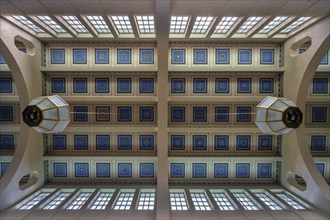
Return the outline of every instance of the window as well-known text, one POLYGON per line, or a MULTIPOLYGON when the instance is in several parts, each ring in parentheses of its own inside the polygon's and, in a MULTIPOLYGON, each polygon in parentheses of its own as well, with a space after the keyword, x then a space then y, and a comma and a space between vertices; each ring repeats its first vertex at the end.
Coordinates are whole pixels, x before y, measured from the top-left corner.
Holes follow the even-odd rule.
POLYGON ((213 19, 213 17, 204 17, 198 16, 195 21, 195 22, 193 26, 192 33, 195 34, 205 34, 209 27, 213 19))
POLYGON ((13 18, 14 18, 27 27, 38 33, 43 33, 46 32, 34 24, 29 20, 26 17, 22 16, 13 16, 13 18))
POLYGON ((262 34, 266 34, 268 33, 283 22, 284 21, 288 18, 287 17, 283 17, 279 16, 275 18, 260 30, 258 33, 262 34))
POLYGON ((112 20, 116 27, 119 34, 129 34, 133 33, 132 27, 128 16, 111 16, 112 20))
POLYGON ((235 208, 229 200, 227 196, 226 197, 225 193, 215 192, 213 193, 212 194, 212 195, 218 206, 219 206, 220 210, 226 210, 224 211, 231 210, 235 210, 235 208))
POLYGON ((55 31, 55 32, 60 33, 65 33, 66 31, 56 22, 51 18, 48 16, 38 16, 36 17, 40 20, 55 31))
POLYGON ((170 192, 170 196, 171 210, 188 210, 188 208, 186 198, 184 193, 183 191, 181 192, 170 192))
POLYGON ((237 31, 237 33, 241 34, 245 34, 246 33, 254 27, 262 18, 263 17, 249 17, 245 22, 237 31))
POLYGON ((59 194, 54 198, 45 206, 44 205, 43 209, 55 209, 67 198, 71 195, 71 192, 62 192, 59 194))
POLYGON ((111 33, 110 29, 109 28, 104 20, 102 16, 87 16, 87 18, 89 21, 91 23, 98 33, 111 33))
POLYGON ((154 190, 153 192, 149 191, 151 192, 140 192, 140 196, 139 197, 137 209, 140 210, 154 210, 155 198, 155 194, 154 190))
POLYGON ((282 199, 291 206, 295 209, 299 210, 302 209, 306 209, 303 206, 296 201, 295 202, 295 198, 287 194, 283 193, 277 193, 276 195, 280 198, 282 199))
POLYGON ((79 33, 88 33, 88 31, 85 27, 78 19, 76 16, 62 16, 62 17, 73 29, 79 33))
POLYGON ((71 210, 79 210, 86 202, 90 196, 91 196, 92 192, 81 192, 71 203, 66 209, 71 210))
POLYGON ((113 194, 113 191, 109 192, 100 192, 96 199, 95 200, 90 208, 90 209, 95 210, 104 210, 110 201, 111 198, 113 194))
POLYGON ((193 205, 194 203, 195 210, 200 211, 211 211, 211 207, 207 198, 205 194, 205 192, 194 192, 190 191, 190 194, 192 199, 193 205))
POLYGON ((120 193, 114 207, 114 210, 129 210, 131 206, 134 196, 134 192, 120 192, 120 193))
POLYGON ((235 197, 244 208, 246 210, 259 210, 259 209, 251 200, 246 194, 242 192, 243 193, 233 193, 233 194, 235 197))
POLYGON ((229 30, 234 24, 237 21, 238 17, 223 17, 217 26, 214 32, 214 34, 226 34, 229 30))
POLYGON ((138 25, 139 31, 142 34, 153 34, 155 32, 154 25, 154 17, 152 16, 136 16, 136 20, 138 25))
POLYGON ((187 26, 189 17, 187 16, 172 16, 171 18, 170 33, 175 34, 184 34, 187 26))
POLYGON ((40 193, 32 199, 30 200, 18 209, 25 210, 29 210, 31 209, 38 204, 49 195, 50 195, 50 192, 42 192, 40 193))
POLYGON ((296 21, 292 23, 292 24, 288 26, 279 33, 288 33, 297 29, 299 29, 300 25, 301 25, 310 19, 312 17, 302 17, 300 18, 296 21))
POLYGON ((283 210, 283 208, 281 207, 273 200, 264 193, 255 193, 256 196, 266 205, 272 210, 283 210))

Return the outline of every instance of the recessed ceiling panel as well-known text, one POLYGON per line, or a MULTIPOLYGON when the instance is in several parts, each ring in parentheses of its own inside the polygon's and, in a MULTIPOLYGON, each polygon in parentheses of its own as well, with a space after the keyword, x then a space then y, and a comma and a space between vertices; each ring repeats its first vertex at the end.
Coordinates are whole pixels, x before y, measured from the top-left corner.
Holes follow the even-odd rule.
POLYGON ((214 16, 218 16, 222 10, 225 5, 225 1, 221 1, 207 0, 203 1, 185 0, 172 0, 171 3, 171 14, 179 16, 180 15, 189 15, 214 16))
POLYGON ((305 11, 304 11, 303 15, 306 16, 319 16, 321 14, 327 15, 329 14, 330 6, 330 1, 320 1, 318 2, 309 8, 305 11))
POLYGON ((131 14, 131 8, 130 1, 126 0, 114 1, 103 0, 99 1, 101 5, 104 9, 107 14, 131 14))

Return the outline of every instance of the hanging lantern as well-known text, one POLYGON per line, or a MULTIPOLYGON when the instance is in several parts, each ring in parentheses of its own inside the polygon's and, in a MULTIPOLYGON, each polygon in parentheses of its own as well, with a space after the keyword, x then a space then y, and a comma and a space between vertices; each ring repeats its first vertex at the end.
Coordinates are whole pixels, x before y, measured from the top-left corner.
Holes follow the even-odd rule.
POLYGON ((53 96, 49 96, 39 97, 32 100, 22 113, 24 122, 38 132, 43 133, 55 133, 62 132, 66 127, 70 121, 69 116, 69 106, 58 94, 53 96))
POLYGON ((273 97, 268 96, 262 101, 257 105, 256 119, 255 123, 263 133, 274 134, 283 134, 288 133, 293 130, 299 127, 302 122, 303 115, 299 108, 297 107, 295 103, 285 98, 281 98, 273 97))

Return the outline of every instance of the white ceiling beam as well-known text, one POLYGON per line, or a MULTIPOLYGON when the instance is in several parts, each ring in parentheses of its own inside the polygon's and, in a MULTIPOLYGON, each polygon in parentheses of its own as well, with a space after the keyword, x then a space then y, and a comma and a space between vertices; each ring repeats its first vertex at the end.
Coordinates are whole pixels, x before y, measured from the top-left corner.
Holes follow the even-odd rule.
POLYGON ((296 20, 296 17, 290 17, 288 18, 275 28, 268 33, 267 36, 269 38, 270 38, 277 34, 286 27, 290 24, 292 23, 292 21, 296 20))
POLYGON ((137 22, 135 20, 133 15, 131 14, 128 15, 132 28, 135 38, 139 38, 139 30, 137 26, 137 22))
POLYGON ((269 17, 265 17, 258 22, 247 34, 247 37, 245 38, 250 38, 254 35, 256 34, 265 26, 277 16, 267 16, 269 17))
POLYGON ((83 16, 77 13, 76 14, 77 19, 85 26, 85 27, 93 37, 98 38, 98 33, 91 24, 86 17, 83 16))
POLYGON ((117 38, 119 37, 119 33, 118 33, 116 28, 113 25, 113 24, 110 19, 111 19, 110 16, 109 16, 104 12, 101 13, 101 14, 104 19, 104 20, 111 32, 111 34, 115 37, 113 38, 117 38))
POLYGON ((248 18, 249 17, 241 17, 243 18, 239 18, 233 26, 228 32, 226 35, 226 38, 231 38, 236 32, 244 23, 248 18))
POLYGON ((78 36, 78 34, 75 29, 74 29, 60 16, 53 16, 57 18, 56 19, 63 28, 68 31, 68 33, 72 35, 75 38, 79 37, 78 36))
POLYGON ((218 16, 220 17, 215 18, 213 23, 211 23, 212 26, 210 27, 208 32, 206 36, 206 38, 210 38, 211 36, 214 32, 217 26, 221 20, 222 18, 222 16, 218 16))
POLYGON ((190 17, 190 21, 188 25, 185 37, 185 39, 189 39, 190 36, 195 22, 197 16, 193 15, 190 17))
POLYGON ((35 16, 31 16, 23 15, 26 17, 32 21, 33 21, 34 24, 38 24, 36 25, 42 27, 43 30, 48 34, 55 38, 57 38, 57 33, 51 28, 44 23, 35 16))
POLYGON ((158 101, 157 114, 162 116, 158 118, 157 147, 157 176, 156 211, 156 219, 168 220, 170 219, 169 190, 169 186, 168 153, 168 125, 167 127, 168 119, 168 69, 169 57, 168 53, 169 49, 169 32, 170 28, 171 6, 171 0, 156 0, 155 17, 154 24, 155 22, 155 33, 157 41, 157 59, 158 69, 157 73, 158 87, 158 101))

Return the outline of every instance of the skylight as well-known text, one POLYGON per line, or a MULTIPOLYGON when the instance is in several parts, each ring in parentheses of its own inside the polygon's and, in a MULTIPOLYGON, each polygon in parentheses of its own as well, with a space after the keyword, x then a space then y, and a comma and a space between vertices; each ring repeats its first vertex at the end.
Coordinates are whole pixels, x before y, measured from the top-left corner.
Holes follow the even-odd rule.
POLYGON ((153 34, 155 32, 154 23, 154 17, 152 16, 136 16, 137 24, 138 24, 139 32, 142 34, 153 34))
POLYGON ((284 193, 277 193, 276 195, 286 202, 295 209, 298 210, 306 209, 304 207, 297 202, 296 202, 294 198, 284 193))
POLYGON ((81 192, 70 204, 67 208, 69 210, 79 210, 86 202, 91 195, 93 193, 89 192, 81 192))
POLYGON ((279 33, 288 33, 294 30, 299 29, 300 25, 301 25, 310 19, 312 17, 302 17, 300 18, 296 21, 292 23, 292 24, 288 26, 279 33))
POLYGON ((154 210, 155 198, 155 192, 140 192, 140 196, 138 201, 137 210, 154 210))
POLYGON ((76 16, 62 16, 62 17, 73 29, 79 33, 87 33, 88 31, 85 27, 78 19, 76 16))
POLYGON ((36 17, 40 20, 55 31, 55 32, 60 33, 64 33, 66 32, 65 29, 64 29, 56 22, 51 18, 48 16, 38 16, 36 17))
POLYGON ((170 198, 171 210, 188 210, 188 208, 186 198, 184 192, 170 192, 170 198))
POLYGON ((284 209, 277 204, 277 203, 264 193, 255 193, 256 196, 266 205, 272 210, 282 210, 284 209))
POLYGON ((211 23, 213 19, 213 17, 204 17, 198 16, 195 21, 192 31, 193 34, 205 34, 211 23))
POLYGON ((99 34, 100 33, 111 33, 110 29, 109 28, 104 20, 102 16, 87 16, 87 18, 99 34))
POLYGON ((18 209, 25 210, 29 210, 31 209, 38 204, 50 194, 50 192, 42 192, 26 203, 21 207, 18 209))
POLYGON ((237 31, 237 33, 242 34, 246 33, 254 27, 262 18, 263 17, 249 17, 245 22, 237 31))
POLYGON ((187 16, 172 16, 171 18, 170 33, 175 34, 184 34, 187 26, 189 17, 187 16))
POLYGON ((90 209, 95 210, 104 210, 110 201, 111 198, 113 194, 113 192, 101 192, 93 203, 90 209))
POLYGON ((208 201, 204 192, 192 192, 190 193, 192 200, 192 201, 196 210, 199 211, 211 211, 211 207, 208 201))
POLYGON ((115 24, 117 30, 119 34, 129 34, 133 33, 132 27, 128 16, 111 16, 112 19, 114 24, 115 24))
POLYGON ((214 32, 216 34, 223 34, 227 33, 229 29, 233 26, 236 21, 237 21, 238 17, 223 17, 217 26, 214 32))
POLYGON ((57 208, 64 200, 70 196, 71 192, 62 192, 58 195, 47 204, 43 209, 50 209, 52 210, 57 208))
POLYGON ((118 198, 114 207, 114 210, 130 210, 131 205, 133 200, 134 194, 134 192, 121 192, 118 198))
POLYGON ((259 208, 254 204, 250 198, 245 195, 245 193, 233 193, 233 194, 235 197, 240 203, 244 208, 246 210, 259 210, 259 208))
POLYGON ((27 27, 38 33, 43 33, 46 32, 34 24, 29 20, 26 17, 22 16, 13 16, 13 18, 14 18, 27 27))
POLYGON ((220 210, 224 210, 226 211, 231 210, 235 210, 235 208, 224 193, 212 193, 212 195, 218 206, 219 206, 220 210))
POLYGON ((283 22, 284 21, 288 18, 287 17, 283 17, 279 16, 275 18, 260 30, 258 33, 262 34, 266 34, 268 33, 283 22))

